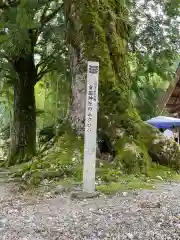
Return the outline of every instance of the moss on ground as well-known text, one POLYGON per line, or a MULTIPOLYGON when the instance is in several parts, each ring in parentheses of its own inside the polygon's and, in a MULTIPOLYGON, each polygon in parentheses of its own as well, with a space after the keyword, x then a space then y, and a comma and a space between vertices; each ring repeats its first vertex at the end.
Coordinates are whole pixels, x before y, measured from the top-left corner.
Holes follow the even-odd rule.
MULTIPOLYGON (((179 160, 175 161, 178 155, 176 157, 169 166, 163 166, 153 163, 147 151, 147 145, 152 141, 151 136, 154 140, 157 131, 147 133, 150 129, 148 127, 146 132, 142 132, 139 123, 136 125, 134 121, 134 132, 131 128, 129 131, 136 136, 136 141, 134 136, 120 133, 120 136, 117 140, 116 144, 117 154, 113 162, 109 163, 100 161, 100 166, 96 170, 96 176, 97 188, 105 193, 107 187, 107 192, 113 192, 121 190, 119 189, 140 188, 147 188, 151 187, 151 184, 155 184, 159 181, 163 181, 172 179, 175 180, 179 180, 179 176, 174 169, 178 169, 179 165, 179 160)), ((55 141, 50 148, 40 153, 29 162, 18 165, 10 169, 12 172, 13 177, 18 177, 28 186, 37 186, 45 179, 56 182, 62 180, 70 179, 77 182, 82 181, 83 149, 83 139, 79 137, 72 131, 69 130, 61 136, 55 141)), ((128 124, 127 128, 132 125, 128 124)))
POLYGON ((22 179, 27 185, 38 185, 44 179, 49 179, 47 180, 55 179, 53 180, 66 178, 70 177, 78 180, 82 180, 82 170, 83 148, 82 139, 77 137, 73 132, 68 132, 59 138, 51 148, 36 156, 32 161, 10 168, 13 177, 18 177, 22 179))
MULTIPOLYGON (((42 183, 44 179, 51 182, 52 186, 61 185, 69 189, 76 183, 82 182, 83 141, 80 137, 79 139, 73 132, 63 134, 51 148, 35 158, 30 162, 15 166, 11 170, 14 177, 19 177, 28 188, 37 187, 42 183)), ((116 161, 109 163, 100 160, 100 166, 96 170, 96 178, 97 190, 106 194, 113 194, 117 192, 135 189, 153 189, 157 183, 170 180, 180 180, 180 176, 173 170, 168 167, 153 163, 149 161, 145 172, 140 172, 134 169, 134 173, 126 171, 121 161, 116 161)), ((131 155, 126 157, 132 157, 131 155)))
POLYGON ((101 169, 99 177, 104 182, 97 186, 97 190, 105 194, 112 194, 123 191, 138 189, 152 189, 156 188, 156 185, 163 182, 172 180, 175 181, 180 181, 180 176, 177 172, 173 170, 168 167, 159 165, 159 164, 152 163, 150 167, 147 169, 147 173, 145 174, 124 174, 121 172, 111 168, 106 168, 107 166, 103 169, 104 168, 101 169))
POLYGON ((154 189, 154 185, 149 183, 144 183, 139 181, 138 178, 136 179, 133 180, 135 181, 131 181, 126 183, 114 182, 107 184, 105 184, 97 186, 97 190, 103 193, 108 195, 113 194, 124 191, 138 189, 154 189))

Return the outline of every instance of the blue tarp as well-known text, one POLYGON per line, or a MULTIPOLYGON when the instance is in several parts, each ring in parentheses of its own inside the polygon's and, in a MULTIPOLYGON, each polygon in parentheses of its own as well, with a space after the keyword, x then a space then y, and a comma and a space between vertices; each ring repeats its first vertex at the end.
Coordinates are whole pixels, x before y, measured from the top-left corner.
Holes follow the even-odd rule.
POLYGON ((171 117, 159 116, 158 117, 152 118, 146 121, 149 124, 154 126, 158 128, 162 128, 166 129, 174 127, 179 127, 180 125, 180 119, 171 117))

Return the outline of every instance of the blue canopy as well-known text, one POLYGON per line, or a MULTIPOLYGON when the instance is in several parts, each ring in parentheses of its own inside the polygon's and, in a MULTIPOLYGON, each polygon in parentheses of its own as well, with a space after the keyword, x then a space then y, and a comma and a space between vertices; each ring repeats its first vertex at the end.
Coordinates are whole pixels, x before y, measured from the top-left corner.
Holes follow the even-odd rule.
POLYGON ((159 116, 157 117, 155 117, 150 119, 146 121, 147 123, 154 126, 158 128, 162 128, 166 129, 174 127, 179 127, 180 125, 180 119, 171 117, 159 116))

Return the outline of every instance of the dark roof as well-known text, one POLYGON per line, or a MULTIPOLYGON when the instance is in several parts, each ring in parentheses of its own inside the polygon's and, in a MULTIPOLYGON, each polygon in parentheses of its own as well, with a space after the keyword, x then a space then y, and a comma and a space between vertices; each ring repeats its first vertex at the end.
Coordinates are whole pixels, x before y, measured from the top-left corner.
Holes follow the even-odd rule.
POLYGON ((180 62, 177 69, 175 77, 171 82, 168 88, 164 94, 161 96, 158 106, 159 104, 159 108, 162 112, 165 108, 166 109, 171 113, 174 113, 179 111, 180 113, 180 62))

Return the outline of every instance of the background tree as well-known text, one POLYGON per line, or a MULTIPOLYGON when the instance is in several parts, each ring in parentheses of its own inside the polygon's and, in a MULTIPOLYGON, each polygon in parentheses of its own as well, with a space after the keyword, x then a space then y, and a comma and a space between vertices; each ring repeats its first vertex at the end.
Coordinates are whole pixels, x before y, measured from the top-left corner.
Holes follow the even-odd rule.
POLYGON ((136 106, 141 116, 145 119, 149 118, 158 114, 158 109, 155 108, 159 97, 167 87, 169 83, 174 77, 177 66, 179 62, 179 48, 180 44, 179 37, 179 25, 180 21, 177 9, 179 3, 175 1, 161 1, 157 0, 155 1, 147 0, 145 1, 131 1, 130 8, 130 17, 132 28, 130 39, 130 57, 131 75, 133 78, 133 83, 132 88, 133 92, 136 97, 136 106))
POLYGON ((21 1, 5 1, 0 4, 1 33, 0 42, 1 74, 13 84, 14 92, 14 103, 13 126, 11 140, 11 148, 9 160, 9 165, 29 159, 35 154, 36 146, 36 112, 34 92, 34 86, 45 74, 59 68, 63 68, 64 64, 64 59, 61 54, 64 46, 61 36, 62 22, 62 17, 61 12, 62 4, 59 0, 49 1, 32 1, 25 0, 21 1))

